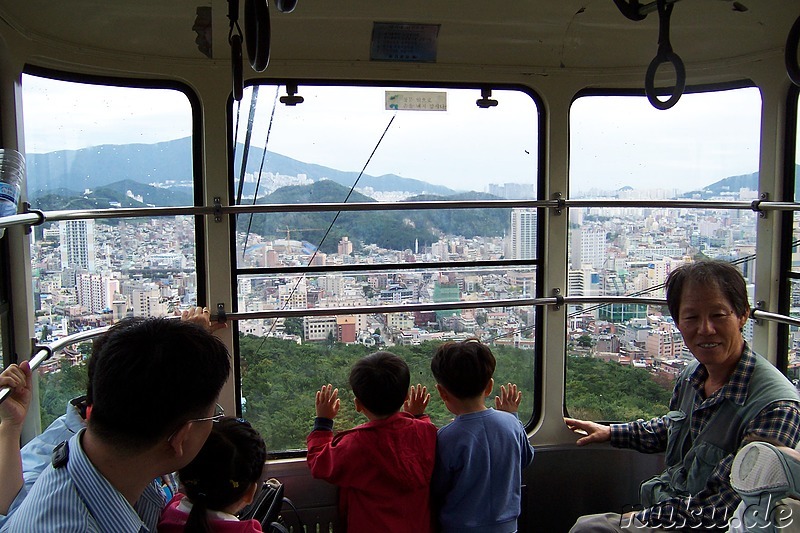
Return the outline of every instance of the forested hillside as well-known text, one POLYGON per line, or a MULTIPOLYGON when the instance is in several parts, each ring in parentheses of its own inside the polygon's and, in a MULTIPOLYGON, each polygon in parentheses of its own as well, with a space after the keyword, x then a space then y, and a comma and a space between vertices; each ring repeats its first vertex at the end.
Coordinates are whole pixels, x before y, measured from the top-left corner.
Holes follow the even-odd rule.
POLYGON ((605 421, 628 421, 640 418, 647 419, 667 413, 673 384, 670 379, 658 384, 647 370, 625 366, 589 357, 569 356, 567 366, 566 390, 568 394, 567 404, 570 416, 581 419, 605 421))
MULTIPOLYGON (((284 238, 287 227, 293 230, 292 239, 307 240, 317 246, 335 217, 336 222, 320 248, 325 253, 335 253, 340 239, 345 236, 358 245, 374 244, 380 247, 395 250, 413 249, 416 242, 421 246, 435 242, 440 238, 441 234, 471 237, 480 236, 501 236, 510 223, 510 209, 438 209, 438 210, 355 212, 319 212, 263 213, 238 217, 237 231, 249 230, 268 238, 284 238)), ((349 189, 329 180, 325 180, 308 185, 283 187, 258 200, 258 204, 339 203, 349 196, 349 189)), ((415 196, 408 201, 498 199, 485 193, 466 193, 452 196, 415 196)), ((367 203, 375 200, 353 191, 348 198, 349 203, 367 203)))
MULTIPOLYGON (((240 339, 242 388, 245 407, 244 416, 263 434, 269 450, 305 449, 305 438, 313 426, 315 391, 324 384, 331 383, 338 388, 342 405, 335 427, 337 431, 365 422, 365 418, 354 411, 352 394, 348 385, 349 370, 354 361, 371 352, 365 346, 330 343, 298 345, 292 341, 245 336, 240 339)), ((671 391, 671 383, 657 384, 647 371, 591 358, 568 357, 567 383, 569 414, 574 417, 608 421, 624 421, 661 415, 667 412, 671 391)), ((67 365, 58 372, 42 376, 40 383, 42 428, 64 413, 69 399, 84 393, 86 385, 85 365, 67 365)), ((531 418, 534 395, 534 378, 531 352, 508 347, 494 346, 492 350, 498 360, 495 375, 495 394, 501 385, 510 382, 517 383, 524 395, 519 417, 524 422, 531 418)), ((428 411, 437 427, 446 424, 452 417, 436 393, 430 370, 430 360, 438 343, 429 342, 416 346, 393 346, 389 350, 405 359, 411 369, 411 382, 426 385, 433 396, 428 411)), ((493 405, 494 393, 486 404, 493 405)))

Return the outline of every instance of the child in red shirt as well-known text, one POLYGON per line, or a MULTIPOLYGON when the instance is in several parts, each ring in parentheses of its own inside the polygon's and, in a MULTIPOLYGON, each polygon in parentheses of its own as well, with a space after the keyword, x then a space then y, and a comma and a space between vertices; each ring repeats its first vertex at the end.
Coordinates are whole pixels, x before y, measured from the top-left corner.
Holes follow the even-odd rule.
POLYGON ((351 370, 349 381, 355 396, 356 409, 368 418, 369 422, 333 436, 333 421, 339 410, 338 390, 327 384, 316 393, 316 416, 314 429, 307 438, 308 450, 307 460, 313 477, 325 480, 340 487, 340 513, 350 532, 431 532, 431 521, 429 491, 435 460, 437 430, 424 411, 430 399, 427 389, 419 385, 410 388, 409 368, 401 358, 388 352, 377 352, 360 359, 351 370))

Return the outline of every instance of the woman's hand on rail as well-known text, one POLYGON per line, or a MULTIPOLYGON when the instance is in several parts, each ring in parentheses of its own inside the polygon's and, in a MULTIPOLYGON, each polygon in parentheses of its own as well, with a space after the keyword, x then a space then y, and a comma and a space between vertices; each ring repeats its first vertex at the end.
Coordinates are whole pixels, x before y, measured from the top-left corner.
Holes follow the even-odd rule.
POLYGON ((189 321, 204 327, 208 332, 212 333, 220 329, 227 328, 227 322, 211 322, 210 317, 210 313, 207 307, 195 307, 181 312, 175 311, 175 315, 180 315, 181 320, 189 321))
POLYGON ((569 418, 565 417, 564 420, 568 428, 577 434, 582 435, 576 442, 579 447, 587 444, 606 442, 610 440, 611 436, 610 427, 592 422, 569 418))
POLYGON ((427 391, 427 387, 417 383, 416 387, 412 386, 410 388, 409 393, 404 403, 404 411, 415 416, 419 416, 423 415, 430 401, 431 396, 427 391))
POLYGON ((516 384, 509 383, 506 385, 501 385, 500 390, 500 395, 495 397, 495 407, 497 410, 504 411, 511 413, 517 413, 520 405, 522 394, 518 389, 516 384))
POLYGON ((340 406, 340 401, 338 398, 338 388, 333 388, 331 384, 327 384, 322 386, 320 390, 316 392, 316 398, 315 402, 316 412, 316 416, 323 418, 334 419, 338 413, 340 406))
POLYGON ((0 406, 0 428, 7 429, 21 429, 23 423, 29 407, 32 395, 31 390, 31 373, 28 361, 24 361, 20 365, 12 364, 0 374, 0 387, 14 389, 0 406))

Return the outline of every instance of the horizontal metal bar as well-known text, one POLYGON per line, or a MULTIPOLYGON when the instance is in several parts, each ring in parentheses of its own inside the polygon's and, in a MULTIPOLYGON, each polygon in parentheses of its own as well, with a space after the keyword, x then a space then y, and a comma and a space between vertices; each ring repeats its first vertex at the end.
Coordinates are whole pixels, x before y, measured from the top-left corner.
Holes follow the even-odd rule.
POLYGON ((66 220, 178 216, 230 214, 306 212, 348 212, 459 209, 477 209, 546 208, 550 209, 602 207, 619 208, 670 208, 751 210, 764 211, 800 211, 800 203, 792 202, 678 200, 609 200, 574 199, 570 200, 480 200, 458 201, 390 202, 279 204, 266 204, 223 206, 215 210, 214 206, 186 207, 157 207, 137 208, 70 210, 43 212, 43 216, 27 213, 0 218, 0 227, 37 224, 44 221, 51 222, 66 220))
POLYGON ((557 208, 560 202, 556 200, 466 200, 464 201, 433 201, 375 202, 345 203, 273 204, 240 205, 223 207, 221 212, 234 214, 249 213, 307 212, 324 212, 379 211, 436 210, 458 209, 508 208, 557 208))
MULTIPOLYGON (((73 344, 97 337, 105 333, 112 326, 106 326, 89 330, 86 330, 69 335, 47 345, 34 347, 34 353, 29 362, 31 370, 35 371, 40 365, 62 349, 73 344)), ((0 391, 0 404, 10 393, 12 389, 3 388, 0 391)))
POLYGON ((563 298, 564 303, 575 304, 631 304, 648 305, 665 306, 667 301, 663 298, 635 297, 633 296, 598 296, 594 297, 580 296, 567 296, 563 298))
MULTIPOLYGON (((273 310, 254 312, 240 312, 226 314, 226 319, 234 321, 243 320, 306 316, 334 316, 341 315, 410 312, 417 310, 427 311, 497 307, 513 307, 573 304, 610 304, 666 305, 666 300, 662 298, 648 298, 624 296, 604 296, 592 297, 578 296, 570 297, 560 298, 553 297, 435 303, 382 306, 364 306, 341 308, 321 308, 273 310)), ((33 356, 30 361, 31 370, 36 370, 42 363, 67 346, 91 339, 104 334, 112 325, 83 331, 65 337, 47 345, 35 347, 33 356)), ((800 319, 754 309, 751 314, 753 318, 800 326, 800 319)), ((10 393, 10 389, 3 387, 0 391, 0 404, 10 393)))
POLYGON ((623 304, 658 305, 666 305, 666 301, 661 298, 651 298, 616 296, 594 297, 575 296, 559 298, 555 297, 468 301, 367 306, 290 309, 279 309, 248 312, 232 312, 225 315, 230 320, 268 319, 286 317, 319 316, 332 316, 362 314, 377 314, 405 312, 488 308, 501 307, 520 307, 542 305, 560 305, 567 303, 623 304))
POLYGON ((233 320, 265 319, 285 317, 318 316, 332 316, 362 314, 376 314, 406 312, 468 309, 496 307, 515 307, 556 304, 559 299, 552 297, 545 298, 528 298, 496 300, 442 302, 436 303, 365 306, 288 309, 280 309, 251 312, 234 312, 225 314, 226 318, 233 320))
POLYGON ((12 215, 4 217, 0 217, 0 227, 7 227, 19 225, 35 225, 41 222, 42 217, 37 213, 19 213, 21 214, 12 215))
POLYGON ((324 273, 349 273, 409 270, 417 270, 422 271, 434 269, 438 270, 451 269, 478 269, 501 268, 516 268, 521 267, 536 268, 540 261, 536 259, 520 259, 516 260, 491 260, 469 261, 444 261, 401 263, 366 263, 337 265, 301 266, 290 267, 286 266, 277 267, 241 268, 235 271, 236 275, 248 276, 257 275, 274 275, 324 273))
MULTIPOLYGON (((682 208, 719 209, 733 209, 752 210, 753 206, 753 202, 743 201, 713 201, 691 200, 610 200, 573 199, 564 201, 564 206, 568 208, 581 208, 602 207, 625 208, 665 208, 678 209, 682 208)), ((765 210, 772 204, 768 202, 760 202, 758 205, 760 210, 765 210)), ((795 209, 800 210, 800 204, 795 204, 795 209)))
POLYGON ((119 218, 129 218, 159 216, 202 215, 214 215, 214 207, 187 207, 159 207, 137 208, 103 209, 73 210, 68 210, 45 212, 45 217, 47 221, 119 218))
POLYGON ((764 211, 796 211, 800 210, 800 203, 792 202, 768 202, 764 201, 757 204, 759 210, 764 211))
POLYGON ((800 318, 790 317, 757 309, 751 310, 751 316, 755 319, 760 320, 762 319, 795 326, 800 326, 800 318))

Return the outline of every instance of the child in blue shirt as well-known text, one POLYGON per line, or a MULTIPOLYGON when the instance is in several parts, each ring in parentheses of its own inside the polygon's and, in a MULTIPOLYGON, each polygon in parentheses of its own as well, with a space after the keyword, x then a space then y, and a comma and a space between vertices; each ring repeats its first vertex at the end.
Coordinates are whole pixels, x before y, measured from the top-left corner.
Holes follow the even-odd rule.
POLYGON ((493 376, 496 362, 491 350, 475 338, 462 342, 448 342, 438 348, 431 362, 431 370, 437 383, 436 387, 448 410, 457 417, 452 422, 438 430, 436 462, 431 489, 441 532, 456 532, 509 533, 517 531, 517 521, 521 508, 522 469, 531 463, 534 452, 523 426, 516 415, 521 397, 516 385, 501 386, 501 396, 494 398, 497 410, 485 407, 485 398, 491 394, 494 383, 493 376))

